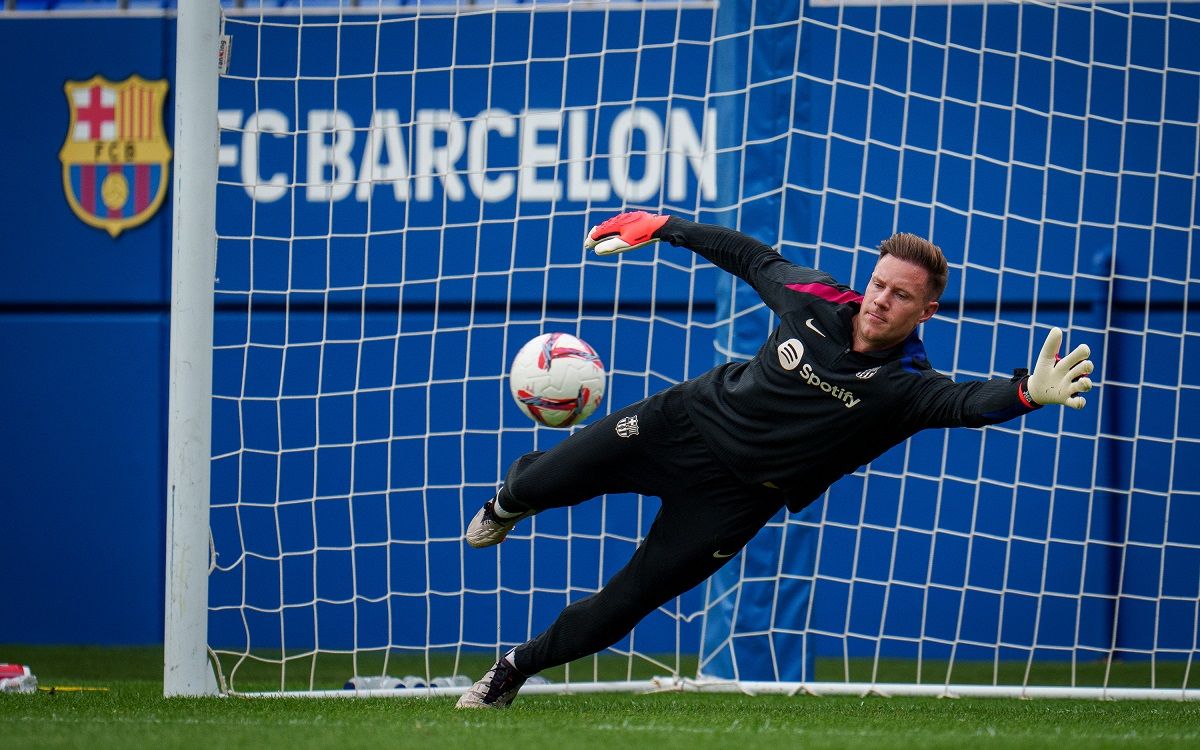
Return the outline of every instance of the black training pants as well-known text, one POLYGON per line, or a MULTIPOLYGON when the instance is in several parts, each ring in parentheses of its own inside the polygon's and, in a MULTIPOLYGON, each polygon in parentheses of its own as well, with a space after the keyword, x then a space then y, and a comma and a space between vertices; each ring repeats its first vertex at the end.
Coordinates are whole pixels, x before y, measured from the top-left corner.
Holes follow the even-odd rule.
POLYGON ((746 485, 734 477, 712 454, 683 409, 682 394, 672 389, 621 410, 575 433, 549 451, 528 454, 512 464, 501 492, 501 503, 510 509, 527 508, 542 510, 573 505, 602 494, 628 492, 661 497, 661 508, 644 540, 628 563, 598 593, 568 606, 545 632, 516 649, 516 667, 528 675, 589 655, 614 644, 656 608, 701 583, 731 559, 783 505, 783 493, 757 485, 746 485))

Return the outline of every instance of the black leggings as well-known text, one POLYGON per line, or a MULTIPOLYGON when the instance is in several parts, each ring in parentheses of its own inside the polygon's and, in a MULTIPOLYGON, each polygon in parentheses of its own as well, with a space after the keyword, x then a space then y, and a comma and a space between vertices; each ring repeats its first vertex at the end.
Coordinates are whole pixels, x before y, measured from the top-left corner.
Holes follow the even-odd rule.
POLYGON ((538 511, 573 505, 602 494, 630 492, 661 497, 661 507, 644 540, 631 559, 598 593, 567 606, 546 631, 516 649, 516 665, 526 676, 595 653, 616 643, 656 608, 703 582, 733 557, 783 505, 782 492, 740 482, 716 460, 683 410, 678 391, 671 390, 620 410, 574 434, 549 451, 526 454, 512 465, 500 494, 501 504, 512 510, 530 508, 538 511))

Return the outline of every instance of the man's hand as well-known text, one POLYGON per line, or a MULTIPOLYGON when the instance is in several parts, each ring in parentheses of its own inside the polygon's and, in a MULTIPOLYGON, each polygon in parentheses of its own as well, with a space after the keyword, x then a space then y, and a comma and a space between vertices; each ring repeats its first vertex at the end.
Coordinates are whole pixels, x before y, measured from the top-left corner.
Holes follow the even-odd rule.
POLYGON ((659 240, 652 235, 667 222, 669 216, 652 214, 642 211, 633 211, 619 214, 603 222, 590 230, 585 239, 584 246, 591 249, 598 255, 608 255, 622 253, 659 240))
POLYGON ((1028 395, 1038 405, 1059 404, 1081 410, 1086 403, 1084 398, 1077 394, 1091 390, 1093 384, 1088 376, 1093 370, 1095 365, 1089 360, 1090 350, 1087 345, 1079 345, 1064 358, 1058 359, 1058 351, 1061 346, 1063 331, 1055 326, 1050 331, 1043 345, 1034 369, 1027 382, 1028 395))

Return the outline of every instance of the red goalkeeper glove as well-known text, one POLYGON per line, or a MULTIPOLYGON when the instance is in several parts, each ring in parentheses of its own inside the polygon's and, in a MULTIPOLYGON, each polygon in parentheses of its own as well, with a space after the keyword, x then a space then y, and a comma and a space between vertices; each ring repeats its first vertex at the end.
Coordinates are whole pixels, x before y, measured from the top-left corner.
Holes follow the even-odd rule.
POLYGON ((1082 409, 1086 403, 1084 398, 1078 394, 1088 391, 1092 388, 1092 381, 1087 377, 1094 369, 1093 363, 1089 360, 1090 350, 1087 345, 1080 345, 1060 360, 1057 355, 1062 341, 1063 331, 1055 326, 1050 331, 1043 345, 1034 369, 1027 382, 1028 396, 1039 405, 1060 404, 1075 409, 1082 409))
POLYGON ((665 215, 657 215, 642 211, 633 211, 619 214, 592 228, 585 239, 584 246, 592 250, 598 255, 608 255, 622 253, 659 240, 652 235, 667 222, 669 217, 665 215))

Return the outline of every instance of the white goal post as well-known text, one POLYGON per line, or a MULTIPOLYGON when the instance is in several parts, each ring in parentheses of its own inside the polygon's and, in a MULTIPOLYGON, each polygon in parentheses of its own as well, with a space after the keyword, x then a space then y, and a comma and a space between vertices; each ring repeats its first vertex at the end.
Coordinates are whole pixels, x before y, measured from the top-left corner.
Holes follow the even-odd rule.
POLYGON ((209 492, 210 488, 212 408, 213 275, 216 266, 215 203, 217 128, 217 50, 220 15, 219 3, 206 0, 180 0, 176 56, 174 197, 173 216, 168 439, 166 551, 166 590, 164 640, 164 696, 214 694, 218 688, 208 661, 209 492))
POLYGON ((522 693, 673 689, 763 693, 1196 699, 1200 628, 1200 270, 1196 263, 1200 78, 1200 3, 944 2, 940 3, 612 1, 295 3, 221 10, 216 0, 179 0, 177 61, 164 694, 455 695, 502 652, 542 631, 563 606, 595 591, 628 559, 656 514, 656 498, 616 495, 533 518, 497 549, 470 550, 461 532, 518 455, 557 444, 568 432, 534 426, 510 399, 505 375, 519 346, 542 332, 564 331, 590 343, 610 373, 600 415, 757 349, 773 322, 754 293, 684 249, 656 245, 614 258, 584 255, 585 229, 622 210, 642 209, 733 226, 861 290, 881 239, 899 230, 931 237, 948 255, 951 279, 938 314, 921 329, 933 366, 959 380, 1006 376, 1030 363, 1050 325, 1092 348, 1098 386, 1082 413, 1049 408, 994 428, 925 432, 840 481, 803 513, 781 513, 713 580, 655 612, 610 651, 551 672, 522 693))

